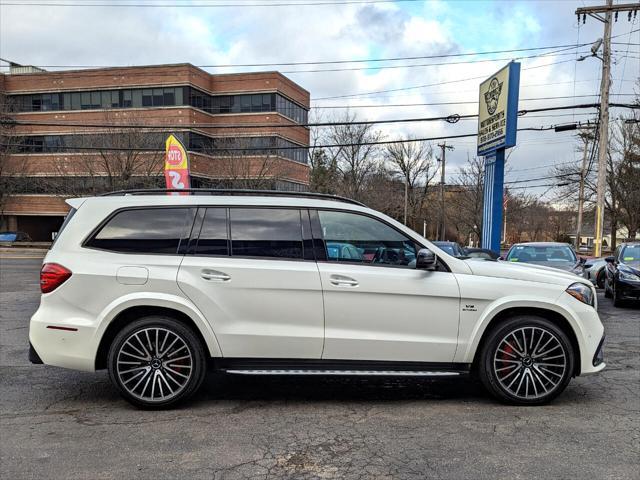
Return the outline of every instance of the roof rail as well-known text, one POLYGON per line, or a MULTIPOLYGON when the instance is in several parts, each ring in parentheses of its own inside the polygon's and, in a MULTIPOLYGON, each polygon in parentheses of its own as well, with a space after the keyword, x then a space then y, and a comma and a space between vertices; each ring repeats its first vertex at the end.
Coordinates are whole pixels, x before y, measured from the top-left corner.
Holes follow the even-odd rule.
POLYGON ((316 199, 337 201, 365 207, 364 204, 355 200, 340 196, 320 193, 306 192, 298 192, 270 190, 232 189, 205 189, 201 188, 181 189, 171 189, 153 188, 151 189, 142 189, 120 190, 102 194, 102 196, 148 195, 174 193, 188 193, 192 195, 210 195, 233 196, 264 196, 309 198, 316 199))

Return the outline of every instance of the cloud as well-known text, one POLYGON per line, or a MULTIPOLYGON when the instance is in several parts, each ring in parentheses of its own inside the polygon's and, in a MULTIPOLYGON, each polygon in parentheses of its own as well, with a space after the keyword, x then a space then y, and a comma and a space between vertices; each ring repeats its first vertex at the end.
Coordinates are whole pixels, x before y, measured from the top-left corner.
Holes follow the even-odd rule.
MULTIPOLYGON (((573 11, 583 2, 518 2, 442 1, 434 0, 421 3, 402 3, 270 8, 57 8, 0 5, 0 57, 31 64, 127 65, 189 62, 202 65, 366 59, 377 57, 418 56, 567 44, 593 41, 602 35, 601 23, 589 20, 579 27, 573 11)), ((310 91, 313 98, 392 89, 428 84, 433 86, 374 95, 317 102, 324 105, 350 105, 360 118, 369 119, 423 117, 477 112, 477 104, 406 107, 362 108, 358 105, 390 105, 411 103, 476 102, 479 79, 450 83, 445 82, 479 76, 486 77, 523 52, 490 56, 462 57, 382 63, 378 62, 279 67, 284 71, 337 68, 353 68, 426 63, 444 63, 438 66, 286 74, 310 91), (494 62, 455 64, 449 62, 484 60, 488 58, 505 58, 494 62)), ((521 98, 594 94, 598 89, 600 62, 593 57, 577 64, 574 57, 558 55, 522 60, 521 98)), ((519 135, 520 144, 510 158, 513 170, 575 158, 572 134, 526 132, 519 135)), ((451 124, 441 122, 380 125, 388 138, 412 134, 420 137, 473 133, 477 127, 474 119, 451 124)), ((619 82, 624 64, 625 80, 633 80, 640 68, 638 58, 623 59, 624 52, 618 52, 619 61, 613 66, 613 92, 632 91, 633 82, 619 82)), ((475 138, 450 141, 457 149, 448 155, 448 171, 453 172, 475 151, 475 138)), ((574 120, 570 117, 526 117, 519 118, 520 126, 539 126, 574 120)), ((595 97, 576 99, 521 102, 521 108, 595 101, 595 97)), ((625 20, 614 24, 614 35, 633 29, 625 20)), ((619 41, 638 41, 639 35, 619 37, 619 41)), ((228 68, 210 70, 215 73, 238 70, 228 68)), ((325 117, 341 110, 327 110, 325 117)), ((588 118, 579 114, 575 120, 588 118)))

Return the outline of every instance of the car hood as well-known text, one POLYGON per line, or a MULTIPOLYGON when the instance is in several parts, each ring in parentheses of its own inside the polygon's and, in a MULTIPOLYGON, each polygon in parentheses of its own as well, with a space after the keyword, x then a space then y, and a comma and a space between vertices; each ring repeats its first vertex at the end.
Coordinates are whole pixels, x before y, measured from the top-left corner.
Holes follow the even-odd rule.
POLYGON ((628 270, 635 274, 640 276, 640 262, 623 262, 619 264, 618 269, 621 270, 628 270))
POLYGON ((493 277, 553 284, 570 286, 570 284, 581 281, 586 284, 584 278, 572 273, 563 271, 555 268, 531 264, 523 264, 501 261, 465 261, 474 275, 493 277))

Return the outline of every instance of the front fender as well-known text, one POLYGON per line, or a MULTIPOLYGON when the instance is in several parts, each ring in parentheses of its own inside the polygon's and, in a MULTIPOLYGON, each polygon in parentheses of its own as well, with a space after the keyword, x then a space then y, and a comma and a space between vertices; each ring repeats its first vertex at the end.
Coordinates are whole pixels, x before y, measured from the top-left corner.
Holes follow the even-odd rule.
POLYGON ((108 327, 111 323, 119 314, 128 309, 134 307, 159 307, 171 309, 181 312, 191 318, 200 332, 206 343, 207 348, 211 357, 221 357, 222 355, 220 347, 214 332, 210 325, 202 314, 193 303, 182 297, 174 295, 154 292, 145 292, 143 293, 133 293, 121 297, 106 306, 97 318, 97 322, 98 326, 95 332, 94 343, 98 345, 108 327))
POLYGON ((576 317, 576 313, 567 305, 549 300, 535 300, 522 296, 510 296, 497 299, 488 304, 476 321, 470 325, 463 325, 464 320, 461 319, 459 343, 455 358, 456 362, 472 363, 481 340, 485 332, 494 318, 504 311, 515 308, 541 309, 554 312, 562 316, 568 322, 575 334, 582 354, 584 350, 584 341, 585 333, 583 327, 576 317))

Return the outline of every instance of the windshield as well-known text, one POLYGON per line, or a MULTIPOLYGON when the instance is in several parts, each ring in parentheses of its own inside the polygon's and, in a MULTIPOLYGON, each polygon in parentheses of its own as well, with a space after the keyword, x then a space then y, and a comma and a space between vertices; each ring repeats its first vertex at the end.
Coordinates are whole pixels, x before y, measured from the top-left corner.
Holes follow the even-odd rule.
POLYGON ((626 246, 622 249, 620 257, 620 261, 624 263, 628 263, 639 264, 640 262, 640 244, 636 245, 630 245, 626 246))
POLYGON ((457 243, 433 242, 437 247, 449 254, 455 257, 460 257, 465 256, 465 254, 457 243))
POLYGON ((507 257, 507 261, 528 263, 551 264, 575 264, 577 261, 576 255, 570 246, 566 245, 534 246, 532 245, 516 245, 510 251, 507 257))

